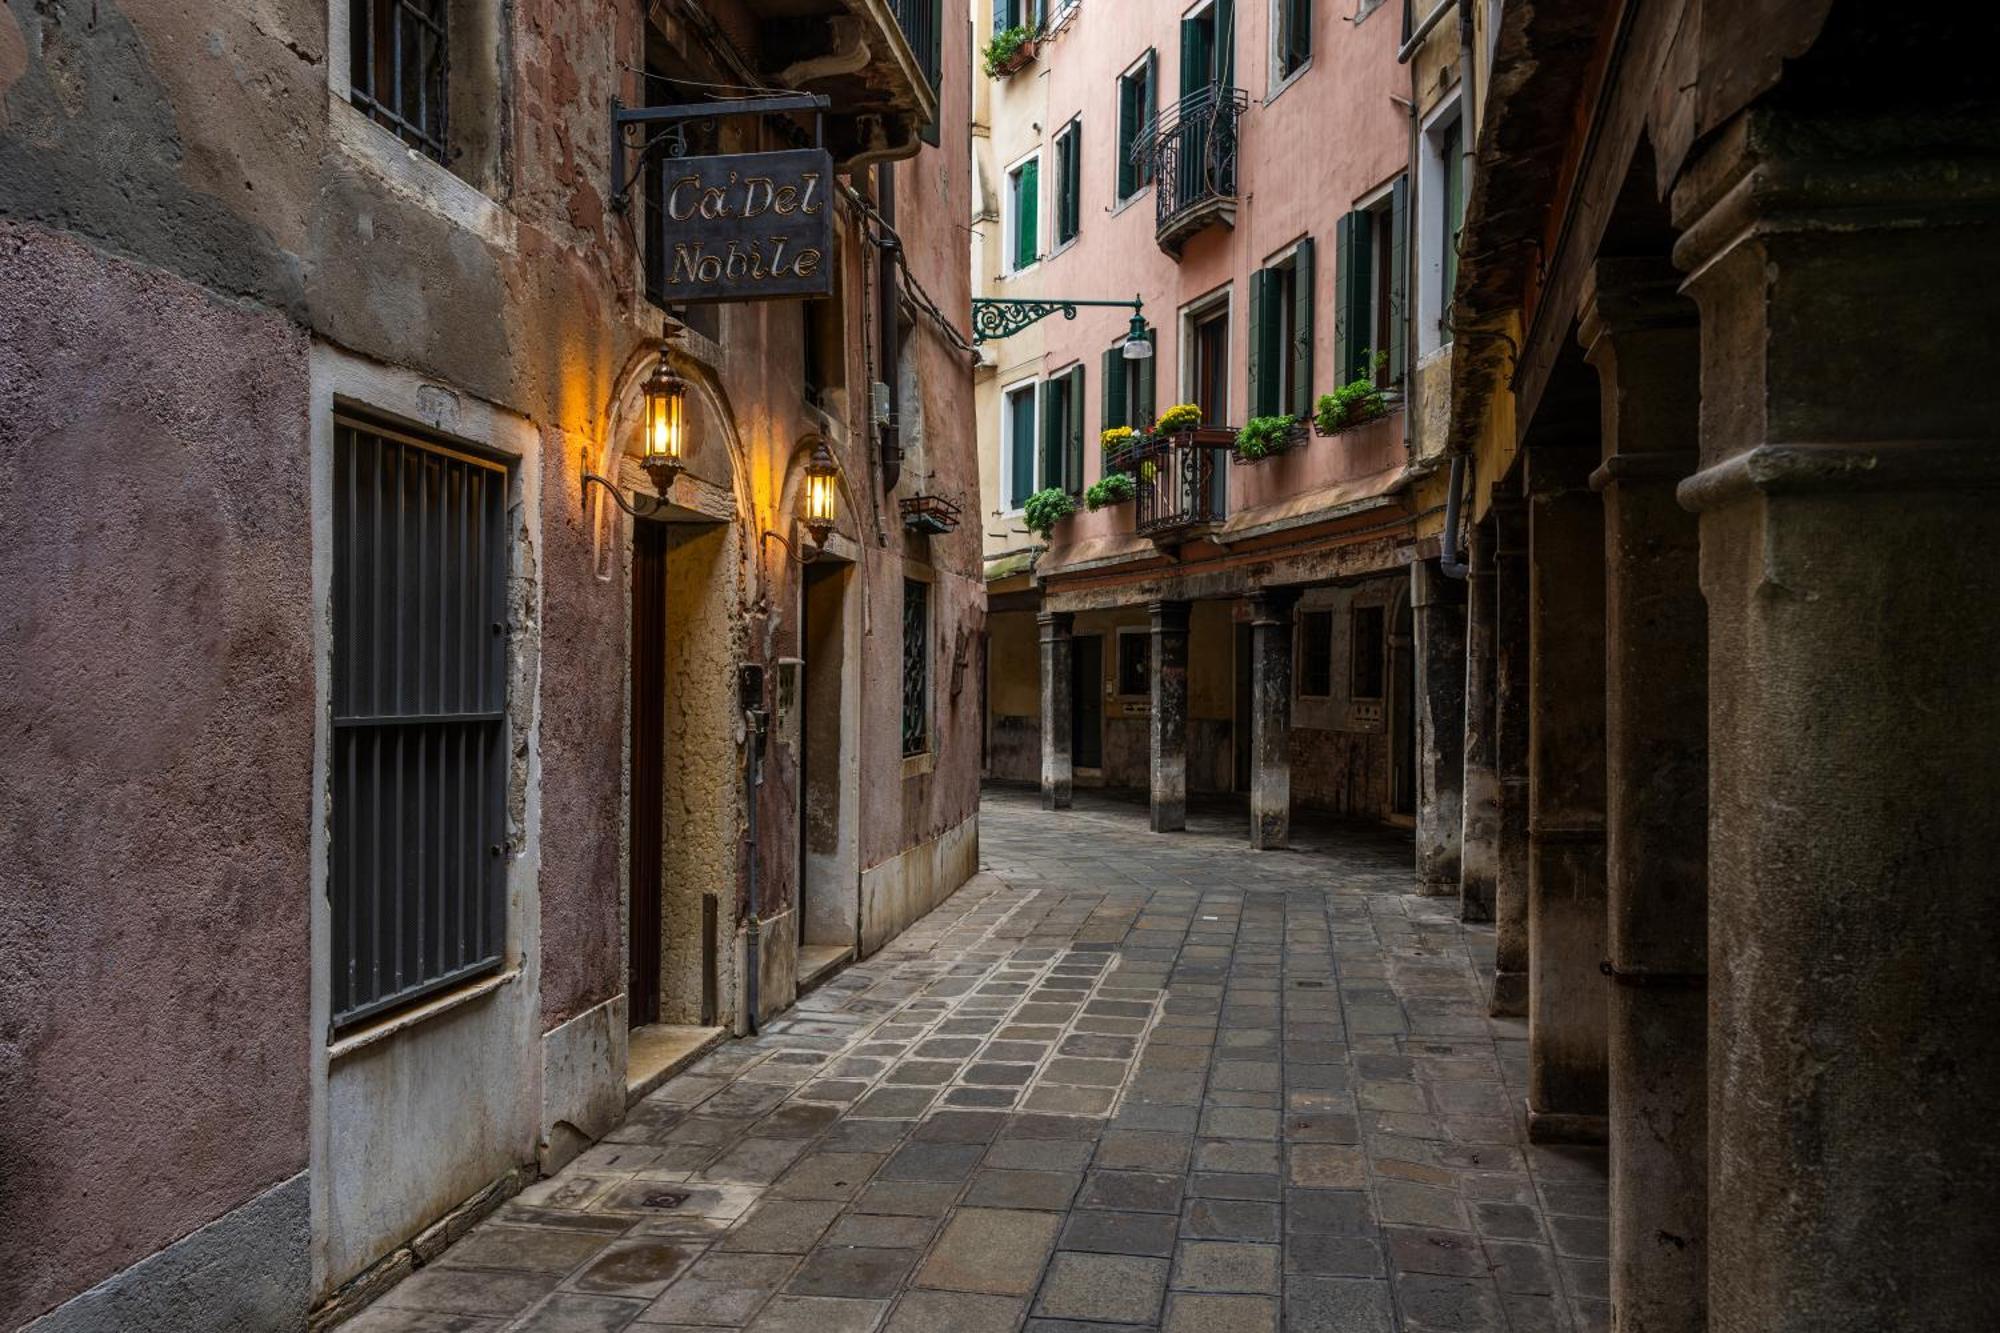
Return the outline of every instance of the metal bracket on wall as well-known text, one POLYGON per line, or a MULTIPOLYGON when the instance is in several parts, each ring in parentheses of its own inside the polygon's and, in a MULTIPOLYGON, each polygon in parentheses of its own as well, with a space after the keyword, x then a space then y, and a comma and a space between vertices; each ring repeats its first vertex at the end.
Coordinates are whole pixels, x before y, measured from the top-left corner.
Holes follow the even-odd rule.
POLYGON ((971 301, 975 344, 1010 336, 1058 312, 1066 319, 1074 320, 1080 307, 1111 307, 1126 308, 1140 314, 1143 308, 1141 300, 1041 300, 974 297, 971 301))
POLYGON ((670 125, 691 121, 738 116, 812 112, 814 117, 813 147, 824 148, 824 115, 831 105, 830 98, 821 94, 781 93, 767 96, 721 102, 627 108, 616 97, 611 100, 612 157, 610 203, 613 211, 622 211, 629 201, 631 187, 651 159, 666 149, 668 156, 681 156, 685 145, 679 135, 657 135, 635 145, 627 143, 624 131, 635 126, 670 125), (628 161, 628 154, 636 149, 637 161, 628 161))

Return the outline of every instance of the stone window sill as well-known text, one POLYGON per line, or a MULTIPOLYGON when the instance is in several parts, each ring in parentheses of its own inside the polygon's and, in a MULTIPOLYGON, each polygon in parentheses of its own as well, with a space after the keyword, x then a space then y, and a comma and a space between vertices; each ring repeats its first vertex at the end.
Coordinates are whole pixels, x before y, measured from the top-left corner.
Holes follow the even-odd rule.
POLYGON ((517 966, 472 981, 459 988, 446 992, 409 1009, 400 1011, 341 1037, 331 1043, 328 1049, 329 1064, 335 1064, 360 1051, 388 1040, 442 1015, 477 1001, 516 981, 523 974, 517 966))

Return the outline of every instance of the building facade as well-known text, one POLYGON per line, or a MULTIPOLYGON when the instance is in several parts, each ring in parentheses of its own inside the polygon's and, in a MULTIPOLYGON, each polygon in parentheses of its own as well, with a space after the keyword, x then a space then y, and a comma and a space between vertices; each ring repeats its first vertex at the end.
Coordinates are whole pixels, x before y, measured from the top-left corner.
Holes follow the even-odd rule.
POLYGON ((0 1326, 66 1329, 298 1329, 352 1312, 518 1187, 611 1129, 672 1054, 785 1009, 812 975, 877 947, 965 879, 977 860, 979 540, 952 516, 976 490, 963 221, 969 210, 969 25, 937 4, 317 0, 246 7, 119 4, 0 7, 0 553, 10 594, 0 642, 7 757, 0 800, 0 1326), (675 191, 715 160, 774 177, 761 204, 675 191), (679 473, 649 471, 649 406, 674 401, 679 473), (813 288, 810 298, 697 300, 736 280, 813 288), (811 251, 728 223, 796 211, 811 251), (616 108, 659 113, 614 130, 616 108))
POLYGON ((2000 306, 1987 255, 2000 228, 1991 79, 1944 53, 1984 48, 1993 19, 1958 9, 1892 15, 1847 2, 1524 5, 1501 0, 1467 14, 1483 79, 1454 303, 1446 544, 1469 565, 1462 884, 1466 912, 1496 918, 1493 1012, 1528 1018, 1527 1130, 1532 1140, 1609 1143, 1609 1287, 1615 1328, 1780 1333, 1993 1327, 2000 1294, 1982 1271, 1995 1237, 1993 1089, 2000 1084, 1990 838, 2000 821, 1993 673, 2000 664, 2000 585, 1978 551, 1992 531, 1994 378, 1972 371, 2000 306))
POLYGON ((1022 14, 1004 5, 974 6, 977 37, 1025 26, 1035 39, 975 82, 974 282, 992 305, 977 393, 990 605, 986 773, 1036 783, 1060 806, 1075 783, 1147 790, 1160 828, 1177 828, 1188 793, 1244 793, 1257 845, 1282 845, 1293 805, 1417 827, 1426 883, 1457 892, 1459 725, 1434 725, 1460 688, 1458 585, 1436 577, 1435 517, 1451 348, 1442 292, 1461 195, 1455 31, 1409 57, 1410 24, 1397 6, 1221 0, 1166 9, 1078 3, 1022 14), (1072 496, 1077 511, 1036 533, 1029 501, 1038 492, 1072 496), (1086 303, 1135 300, 1150 357, 1125 357, 1135 309, 1086 303), (1192 404, 1193 432, 1156 428, 1177 404, 1192 404), (1271 444, 1235 449, 1238 430, 1255 421, 1271 444), (1058 308, 1019 330, 1040 301, 1058 308))

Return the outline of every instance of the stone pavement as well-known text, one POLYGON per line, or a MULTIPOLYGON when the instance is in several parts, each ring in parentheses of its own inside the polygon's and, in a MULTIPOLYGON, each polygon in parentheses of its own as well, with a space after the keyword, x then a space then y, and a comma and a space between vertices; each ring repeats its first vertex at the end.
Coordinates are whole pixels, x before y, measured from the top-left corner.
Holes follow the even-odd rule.
POLYGON ((1139 1328, 1194 1332, 1604 1329, 1606 1189, 1602 1152, 1531 1147, 1523 1139, 1524 1024, 1485 1018, 1475 965, 1491 964, 1492 931, 1458 924, 1452 902, 1413 896, 1408 840, 1301 823, 1294 852, 1248 852, 1239 813, 1194 811, 1188 834, 1151 835, 1142 809, 1080 794, 1076 812, 1043 813, 1032 792, 991 792, 982 806, 983 874, 880 953, 834 978, 756 1038, 729 1043, 634 1107, 626 1125, 555 1177, 531 1187, 348 1325, 348 1333, 464 1333, 748 1328, 756 1333, 971 1333, 1139 1328))

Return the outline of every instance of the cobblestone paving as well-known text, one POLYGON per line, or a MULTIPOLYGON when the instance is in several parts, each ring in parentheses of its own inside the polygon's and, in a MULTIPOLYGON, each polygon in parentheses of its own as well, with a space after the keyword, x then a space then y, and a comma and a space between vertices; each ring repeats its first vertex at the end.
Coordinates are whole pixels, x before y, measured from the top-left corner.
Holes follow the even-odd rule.
POLYGON ((1526 1027, 1485 1018, 1475 966, 1490 962, 1492 932, 1458 925, 1447 902, 1412 896, 1408 843, 1363 831, 1302 827, 1292 853, 1249 853, 1237 814, 1197 812, 1186 835, 1149 834, 1143 809, 1082 797, 1074 813, 1043 813, 1031 793, 989 792, 982 816, 983 874, 876 956, 836 977, 756 1038, 728 1044, 636 1106, 626 1124, 555 1177, 530 1188, 345 1328, 354 1333, 749 1329, 756 1333, 1037 1333, 1133 1327, 1191 1333, 1604 1329, 1606 1192, 1602 1152, 1530 1148, 1521 1133, 1526 1027))

